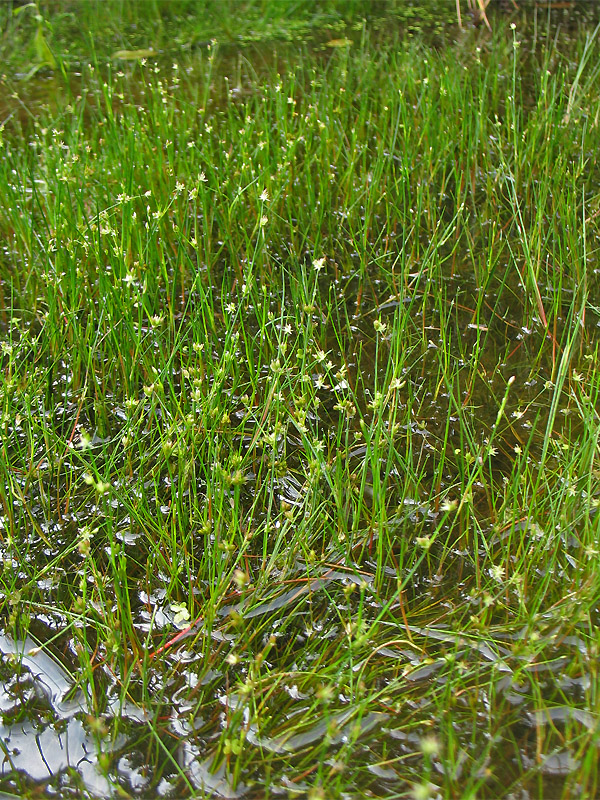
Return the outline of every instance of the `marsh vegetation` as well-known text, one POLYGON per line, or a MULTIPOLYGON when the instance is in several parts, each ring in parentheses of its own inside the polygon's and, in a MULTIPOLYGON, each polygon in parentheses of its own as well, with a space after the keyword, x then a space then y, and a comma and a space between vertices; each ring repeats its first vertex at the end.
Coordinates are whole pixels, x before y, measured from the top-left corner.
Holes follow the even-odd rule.
POLYGON ((598 794, 599 388, 600 89, 597 30, 588 21, 561 27, 562 12, 500 14, 491 26, 457 28, 451 1, 447 14, 408 19, 404 7, 382 5, 366 20, 362 4, 323 3, 320 17, 276 2, 248 3, 242 38, 233 37, 240 5, 178 3, 106 4, 105 27, 79 18, 65 0, 59 14, 0 11, 7 73, 1 77, 0 192, 0 653, 3 756, 0 790, 17 796, 406 798, 593 797, 598 794), (39 29, 57 62, 52 69, 34 43, 39 29))

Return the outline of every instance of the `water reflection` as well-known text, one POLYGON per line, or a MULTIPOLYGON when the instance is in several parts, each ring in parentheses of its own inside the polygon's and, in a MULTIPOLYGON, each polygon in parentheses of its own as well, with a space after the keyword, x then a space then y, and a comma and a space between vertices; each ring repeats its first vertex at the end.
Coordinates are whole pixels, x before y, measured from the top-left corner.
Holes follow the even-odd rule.
POLYGON ((0 696, 0 709, 3 721, 0 730, 4 754, 1 776, 12 776, 12 772, 20 772, 27 776, 27 780, 42 783, 55 778, 70 768, 78 772, 85 786, 99 796, 108 796, 111 787, 98 768, 99 740, 90 735, 89 726, 84 725, 87 705, 80 691, 73 698, 73 679, 63 668, 28 637, 22 642, 15 642, 8 636, 0 633, 0 650, 4 675, 14 665, 14 673, 3 684, 0 696))

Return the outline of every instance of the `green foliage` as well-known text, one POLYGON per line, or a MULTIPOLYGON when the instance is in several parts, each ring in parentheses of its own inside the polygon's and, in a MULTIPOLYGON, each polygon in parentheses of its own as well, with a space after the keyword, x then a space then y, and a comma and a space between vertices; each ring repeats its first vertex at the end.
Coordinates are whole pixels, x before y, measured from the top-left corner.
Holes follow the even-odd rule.
POLYGON ((58 62, 49 45, 46 34, 51 28, 48 22, 41 13, 36 3, 28 3, 12 9, 12 14, 16 17, 24 13, 29 9, 35 23, 35 33, 33 36, 33 47, 35 55, 35 62, 27 74, 27 79, 33 77, 39 69, 47 68, 54 71, 58 66, 58 62))

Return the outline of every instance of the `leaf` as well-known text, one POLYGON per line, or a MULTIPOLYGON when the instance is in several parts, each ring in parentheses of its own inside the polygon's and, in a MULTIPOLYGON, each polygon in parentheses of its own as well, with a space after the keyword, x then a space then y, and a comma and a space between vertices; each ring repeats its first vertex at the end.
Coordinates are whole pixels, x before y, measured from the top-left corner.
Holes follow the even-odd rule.
POLYGON ((34 40, 34 44, 38 60, 42 66, 47 66, 52 69, 57 69, 57 62, 45 38, 42 25, 38 25, 37 31, 34 40))
POLYGON ((353 41, 347 38, 343 38, 339 39, 333 39, 328 41, 325 45, 326 47, 337 48, 348 47, 352 45, 353 41))
POLYGON ((119 50, 112 54, 112 59, 127 60, 133 60, 151 57, 157 54, 151 47, 150 49, 126 50, 119 50))
POLYGON ((24 12, 26 9, 31 8, 35 8, 37 12, 37 7, 36 3, 31 2, 21 6, 13 9, 12 12, 13 15, 16 16, 24 12))

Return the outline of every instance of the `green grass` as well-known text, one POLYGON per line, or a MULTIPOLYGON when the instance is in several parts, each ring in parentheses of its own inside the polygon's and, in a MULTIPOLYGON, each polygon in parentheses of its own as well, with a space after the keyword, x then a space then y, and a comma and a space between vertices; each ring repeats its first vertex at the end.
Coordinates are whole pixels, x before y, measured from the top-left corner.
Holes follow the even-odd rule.
MULTIPOLYGON (((600 371, 598 366, 599 98, 597 36, 553 40, 496 22, 493 34, 472 30, 441 50, 358 23, 355 8, 347 46, 213 46, 157 59, 118 62, 99 55, 41 102, 30 83, 4 78, 14 97, 2 133, 0 168, 0 520, 2 628, 17 650, 29 634, 73 687, 77 715, 95 748, 102 793, 73 770, 49 781, 66 796, 182 796, 439 797, 593 797, 598 793, 598 460, 600 371), (178 631, 196 620, 193 636, 172 643, 178 631)), ((21 717, 37 730, 61 726, 57 714, 26 689, 33 662, 4 656, 0 665, 21 717)), ((32 797, 36 781, 16 767, 0 779, 0 789, 32 797)))

